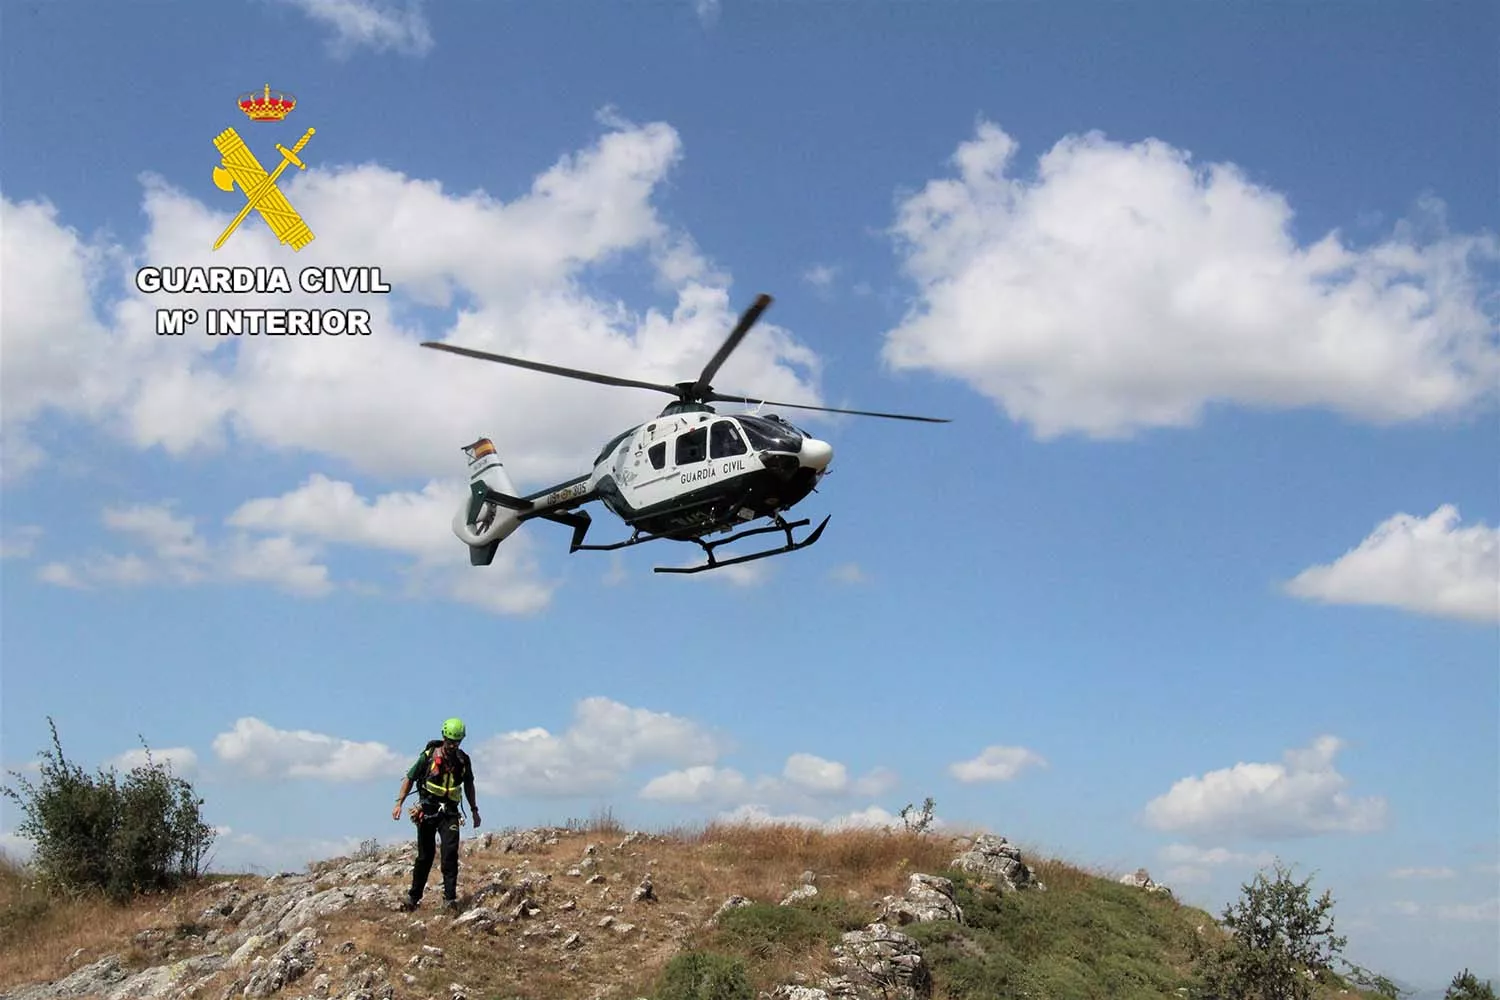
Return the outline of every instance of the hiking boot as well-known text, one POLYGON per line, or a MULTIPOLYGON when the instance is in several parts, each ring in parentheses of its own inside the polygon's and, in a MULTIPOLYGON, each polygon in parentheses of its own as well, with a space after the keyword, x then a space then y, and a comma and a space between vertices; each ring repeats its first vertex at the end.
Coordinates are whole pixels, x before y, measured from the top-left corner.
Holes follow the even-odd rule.
POLYGON ((445 898, 443 905, 444 910, 450 913, 456 913, 460 911, 460 906, 459 901, 455 898, 445 898))
POLYGON ((419 900, 415 899, 408 893, 403 899, 399 907, 402 912, 408 912, 413 911, 419 907, 419 900))

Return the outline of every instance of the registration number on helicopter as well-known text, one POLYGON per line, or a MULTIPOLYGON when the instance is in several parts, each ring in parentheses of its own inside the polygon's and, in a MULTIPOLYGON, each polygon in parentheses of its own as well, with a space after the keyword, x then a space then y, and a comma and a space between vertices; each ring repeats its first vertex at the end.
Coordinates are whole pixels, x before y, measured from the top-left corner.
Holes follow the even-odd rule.
POLYGON ((587 492, 588 486, 587 482, 583 482, 553 492, 547 496, 545 502, 549 505, 559 504, 582 495, 587 492))

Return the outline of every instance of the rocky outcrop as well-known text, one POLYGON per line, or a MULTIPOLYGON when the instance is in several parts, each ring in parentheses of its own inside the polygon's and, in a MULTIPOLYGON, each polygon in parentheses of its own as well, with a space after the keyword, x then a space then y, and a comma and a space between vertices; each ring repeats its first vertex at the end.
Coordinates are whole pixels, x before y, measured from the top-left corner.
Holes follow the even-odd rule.
POLYGON ((790 891, 781 901, 780 906, 790 906, 807 899, 815 898, 819 892, 815 885, 809 884, 802 884, 790 891))
POLYGON ((765 995, 772 1000, 926 1000, 932 996, 933 984, 930 969, 923 958, 920 947, 913 938, 878 921, 861 930, 847 932, 833 949, 833 965, 837 975, 824 979, 815 986, 784 985, 765 995))
POLYGON ((74 998, 101 998, 105 1000, 147 1000, 160 997, 182 996, 223 967, 226 958, 220 953, 212 953, 161 966, 153 967, 132 975, 124 971, 120 955, 110 955, 80 969, 55 983, 26 987, 0 996, 8 1000, 70 1000, 74 998))
POLYGON ((868 997, 895 1000, 916 1000, 930 996, 932 991, 931 973, 922 956, 920 946, 913 938, 882 923, 873 923, 864 929, 845 933, 840 944, 834 946, 834 965, 842 975, 824 985, 835 996, 864 1000, 868 997))
MULTIPOLYGON (((932 975, 916 940, 892 926, 947 920, 963 923, 963 913, 956 900, 952 880, 923 873, 912 873, 904 896, 887 896, 881 902, 878 919, 861 930, 845 933, 833 950, 832 965, 836 974, 814 985, 788 983, 762 996, 763 1000, 925 1000, 933 994, 932 975)), ((738 897, 733 897, 721 910, 727 909, 738 897)), ((806 879, 803 888, 811 888, 811 879, 806 879)))
POLYGON ((903 897, 887 896, 882 900, 878 920, 884 923, 902 926, 913 923, 947 920, 963 923, 963 915, 955 897, 954 885, 950 879, 914 872, 909 878, 908 887, 903 897))
POLYGON ((741 895, 732 895, 725 900, 708 921, 712 925, 718 923, 727 912, 737 908, 754 904, 753 900, 741 895))
POLYGON ((253 998, 263 998, 271 996, 304 976, 317 965, 317 938, 311 928, 304 928, 278 950, 272 958, 253 973, 244 989, 244 995, 253 998))
POLYGON ((1124 884, 1132 885, 1150 892, 1171 896, 1171 889, 1154 881, 1147 870, 1143 867, 1137 869, 1136 872, 1122 876, 1119 881, 1124 884))
POLYGON ((986 833, 978 836, 951 863, 955 869, 978 876, 986 886, 1004 891, 1016 891, 1024 889, 1044 891, 1045 887, 1036 877, 1031 868, 1024 863, 1019 850, 1004 837, 986 833))

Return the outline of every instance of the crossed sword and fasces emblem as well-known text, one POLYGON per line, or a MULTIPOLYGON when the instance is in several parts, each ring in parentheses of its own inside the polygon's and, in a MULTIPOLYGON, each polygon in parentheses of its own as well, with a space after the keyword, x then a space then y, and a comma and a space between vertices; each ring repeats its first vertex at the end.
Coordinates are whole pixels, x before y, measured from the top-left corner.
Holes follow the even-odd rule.
POLYGON ((222 157, 222 165, 213 168, 213 182, 223 191, 233 191, 236 181, 247 198, 246 203, 213 245, 213 250, 218 250, 236 230, 252 210, 256 210, 281 242, 297 252, 314 239, 314 234, 276 185, 277 180, 289 164, 305 170, 305 165, 298 156, 316 131, 310 127, 290 151, 278 143, 276 148, 282 155, 282 162, 268 175, 236 130, 230 127, 215 137, 214 142, 222 157))

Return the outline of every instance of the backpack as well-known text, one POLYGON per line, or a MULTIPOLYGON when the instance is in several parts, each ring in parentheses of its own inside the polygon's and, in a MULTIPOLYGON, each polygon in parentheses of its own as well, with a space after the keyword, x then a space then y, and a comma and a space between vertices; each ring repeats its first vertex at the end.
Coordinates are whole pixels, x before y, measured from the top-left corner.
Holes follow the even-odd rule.
POLYGON ((443 746, 443 740, 437 739, 428 742, 424 751, 427 761, 420 787, 423 795, 458 803, 466 773, 466 759, 461 750, 455 747, 451 751, 443 746))

